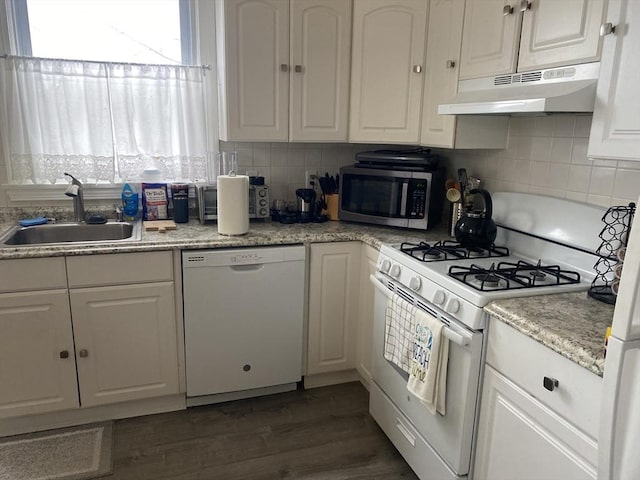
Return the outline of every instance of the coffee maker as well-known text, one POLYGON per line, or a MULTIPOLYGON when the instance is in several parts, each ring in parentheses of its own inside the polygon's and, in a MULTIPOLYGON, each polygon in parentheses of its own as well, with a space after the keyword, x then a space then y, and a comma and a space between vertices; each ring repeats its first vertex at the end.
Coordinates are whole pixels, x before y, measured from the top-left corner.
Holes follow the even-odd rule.
POLYGON ((314 189, 310 188, 300 188, 296 190, 297 204, 297 209, 300 215, 300 221, 304 223, 313 222, 316 212, 316 193, 314 189))

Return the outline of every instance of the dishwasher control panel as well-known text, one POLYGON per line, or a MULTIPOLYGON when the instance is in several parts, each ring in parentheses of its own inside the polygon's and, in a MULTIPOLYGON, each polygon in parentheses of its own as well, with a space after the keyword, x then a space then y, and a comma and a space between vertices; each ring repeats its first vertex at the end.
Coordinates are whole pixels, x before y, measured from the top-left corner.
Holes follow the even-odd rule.
POLYGON ((235 265, 260 263, 264 260, 264 256, 259 253, 255 252, 248 252, 246 253, 240 253, 232 255, 229 258, 230 263, 235 265))
POLYGON ((302 246, 276 246, 270 247, 238 249, 217 249, 205 250, 183 251, 182 256, 182 265, 184 269, 223 266, 260 265, 301 260, 305 260, 305 248, 302 246))

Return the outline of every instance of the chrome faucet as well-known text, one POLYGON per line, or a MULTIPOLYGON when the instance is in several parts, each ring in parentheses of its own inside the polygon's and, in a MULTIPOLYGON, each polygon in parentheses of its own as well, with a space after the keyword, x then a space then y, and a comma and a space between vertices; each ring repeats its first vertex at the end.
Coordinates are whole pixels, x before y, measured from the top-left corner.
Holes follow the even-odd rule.
POLYGON ((73 198, 74 217, 76 222, 80 223, 85 221, 86 214, 84 209, 83 192, 83 186, 80 181, 70 174, 65 172, 64 175, 71 178, 71 184, 67 188, 64 193, 68 196, 73 198))

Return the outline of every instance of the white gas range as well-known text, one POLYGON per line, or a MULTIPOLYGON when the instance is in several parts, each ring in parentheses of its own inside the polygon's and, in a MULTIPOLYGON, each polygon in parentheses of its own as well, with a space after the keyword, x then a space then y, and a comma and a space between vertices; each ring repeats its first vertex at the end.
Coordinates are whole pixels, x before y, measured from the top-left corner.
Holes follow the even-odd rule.
POLYGON ((489 320, 482 307, 495 300, 517 297, 587 290, 594 277, 593 267, 598 258, 595 254, 600 242, 601 219, 606 209, 560 199, 517 193, 497 193, 493 195, 494 219, 498 225, 498 235, 492 249, 464 249, 452 240, 435 243, 382 245, 375 273, 370 277, 375 287, 373 381, 370 407, 371 413, 420 478, 470 478, 478 406, 486 343, 484 331, 489 320), (383 357, 386 304, 395 294, 440 319, 445 326, 443 333, 450 340, 447 382, 446 415, 432 415, 406 389, 408 375, 383 357))

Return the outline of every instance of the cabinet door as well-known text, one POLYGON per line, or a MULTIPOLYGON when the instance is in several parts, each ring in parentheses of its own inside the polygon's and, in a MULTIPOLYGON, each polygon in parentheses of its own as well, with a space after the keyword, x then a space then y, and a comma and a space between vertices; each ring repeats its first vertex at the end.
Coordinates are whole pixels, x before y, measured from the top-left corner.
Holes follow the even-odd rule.
POLYGON ((173 282, 151 284, 88 288, 70 290, 71 303, 81 401, 83 407, 178 393, 178 364, 173 282))
POLYGON ((524 12, 518 64, 518 71, 524 71, 555 66, 590 62, 599 60, 600 56, 601 38, 599 34, 599 28, 603 17, 604 0, 567 0, 559 2, 555 0, 530 0, 529 9, 524 12))
POLYGON ((485 372, 483 395, 479 424, 474 478, 481 480, 574 480, 596 479, 596 469, 584 457, 597 458, 597 443, 577 429, 573 425, 557 415, 492 368, 487 366, 485 372))
POLYGON ((517 7, 519 2, 512 0, 467 0, 464 18, 462 47, 460 69, 460 80, 515 72, 520 34, 522 15, 517 7))
POLYGON ((459 62, 462 37, 462 30, 465 0, 433 0, 430 4, 427 38, 426 75, 424 90, 421 137, 421 144, 450 148, 454 147, 454 138, 456 122, 456 117, 452 115, 438 115, 438 105, 453 97, 457 92, 459 62))
POLYGON ((640 64, 637 59, 640 48, 640 1, 609 0, 605 22, 609 22, 616 27, 615 32, 604 37, 601 65, 588 150, 588 156, 634 160, 640 160, 640 96, 638 92, 638 79, 640 75, 640 64))
POLYGON ((347 141, 351 38, 351 16, 352 6, 350 0, 292 0, 291 5, 291 69, 290 141, 347 141))
POLYGON ((218 35, 219 53, 225 60, 220 73, 222 98, 221 103, 222 110, 226 110, 226 115, 222 122, 221 136, 223 140, 251 141, 255 140, 276 141, 286 141, 288 137, 289 69, 289 0, 224 0, 217 12, 223 23, 217 25, 223 32, 218 35))
POLYGON ((67 290, 44 291, 4 294, 0 295, 0 418, 48 412, 79 407, 73 338, 67 290))
POLYGON ((315 374, 352 369, 356 367, 357 344, 358 300, 359 295, 358 284, 360 273, 360 242, 345 242, 346 243, 310 244, 309 298, 308 357, 307 374, 315 374))
POLYGON ((422 90, 424 78, 425 34, 428 2, 421 0, 354 0, 352 69, 349 141, 376 142, 415 143, 419 142, 422 90))

